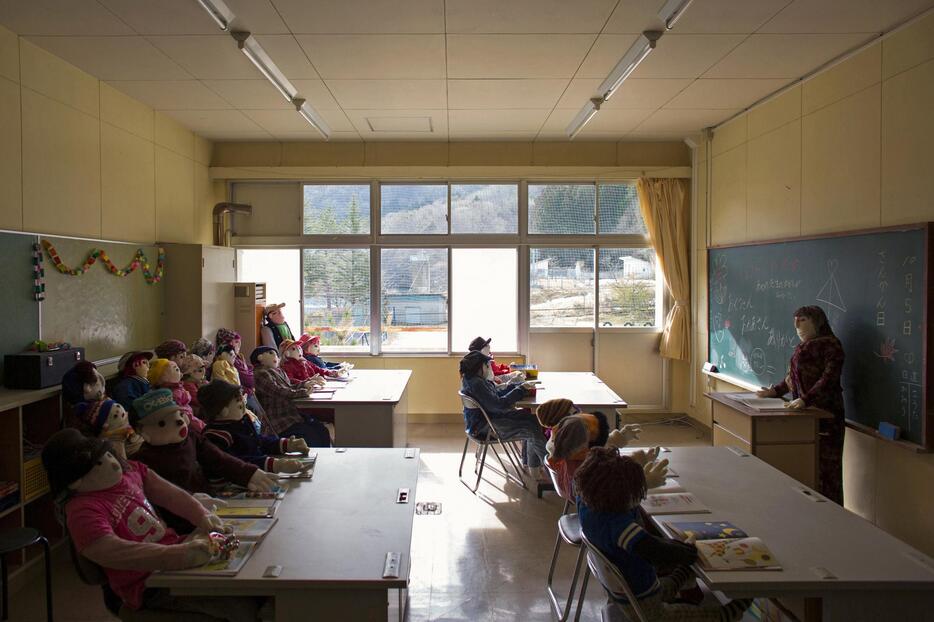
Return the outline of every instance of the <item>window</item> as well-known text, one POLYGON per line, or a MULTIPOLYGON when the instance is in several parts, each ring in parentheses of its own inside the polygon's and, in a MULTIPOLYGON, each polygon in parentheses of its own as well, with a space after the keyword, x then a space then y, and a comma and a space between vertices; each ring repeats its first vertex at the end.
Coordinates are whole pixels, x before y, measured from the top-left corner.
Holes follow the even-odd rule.
POLYGON ((649 248, 601 248, 599 274, 600 294, 599 317, 600 326, 651 327, 659 325, 660 296, 661 288, 657 287, 655 252, 649 248))
POLYGON ((237 251, 237 277, 239 281, 245 282, 266 283, 267 304, 283 302, 287 304, 283 309, 286 320, 296 338, 300 333, 302 328, 300 301, 300 270, 299 249, 246 249, 237 251))
POLYGON ((452 352, 466 351, 471 340, 479 335, 493 339, 491 347, 500 352, 514 352, 518 350, 518 254, 516 248, 453 248, 452 255, 451 281, 452 287, 451 318, 452 352))
POLYGON ((370 233, 370 186, 365 184, 356 185, 310 184, 303 187, 303 234, 338 235, 365 234, 370 233))
POLYGON ((448 188, 446 184, 439 185, 421 184, 415 185, 385 184, 381 187, 381 234, 448 234, 447 211, 448 188))
POLYGON ((599 186, 599 226, 601 234, 633 234, 646 235, 647 231, 641 214, 637 192, 635 184, 628 183, 626 184, 603 184, 599 186))
POLYGON ((530 234, 541 234, 564 235, 568 234, 591 235, 595 233, 595 215, 596 193, 594 184, 528 184, 528 226, 530 234))
POLYGON ((451 184, 451 198, 452 234, 516 234, 518 230, 518 184, 451 184))
POLYGON ((448 250, 444 248, 383 248, 380 255, 381 291, 380 303, 382 323, 381 343, 383 351, 448 351, 448 250))
POLYGON ((303 313, 303 324, 305 332, 321 336, 322 351, 369 351, 370 315, 370 249, 304 249, 302 255, 303 313))
POLYGON ((592 248, 531 248, 530 253, 530 327, 594 327, 594 252, 592 248))

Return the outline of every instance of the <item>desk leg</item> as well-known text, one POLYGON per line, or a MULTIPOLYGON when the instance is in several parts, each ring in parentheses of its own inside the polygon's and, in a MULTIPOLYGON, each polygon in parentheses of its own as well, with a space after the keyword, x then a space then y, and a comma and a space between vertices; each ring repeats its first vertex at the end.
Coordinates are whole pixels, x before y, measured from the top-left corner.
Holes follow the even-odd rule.
POLYGON ((340 590, 328 590, 322 589, 305 591, 299 590, 281 592, 275 595, 276 622, 308 622, 312 620, 339 620, 343 622, 386 622, 388 617, 389 597, 387 589, 359 590, 348 589, 340 590))

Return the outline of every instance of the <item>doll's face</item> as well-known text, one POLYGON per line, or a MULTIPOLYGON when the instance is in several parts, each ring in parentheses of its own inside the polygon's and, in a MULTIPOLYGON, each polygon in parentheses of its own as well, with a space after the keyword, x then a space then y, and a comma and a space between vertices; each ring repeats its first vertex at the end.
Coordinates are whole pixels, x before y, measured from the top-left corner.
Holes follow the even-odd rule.
POLYGON ((311 342, 306 344, 305 348, 308 353, 314 356, 318 356, 320 353, 320 343, 316 342, 311 342))
POLYGON ((179 410, 174 410, 168 412, 149 415, 139 420, 135 429, 151 446, 159 446, 175 444, 184 441, 188 435, 188 421, 179 410))
POLYGON ((817 329, 813 320, 808 317, 794 317, 795 328, 800 340, 804 342, 814 338, 817 336, 817 329))
POLYGON ((181 381, 181 372, 179 366, 174 361, 170 361, 160 379, 160 385, 164 385, 177 383, 181 381))
POLYGON ((240 421, 246 413, 246 397, 241 393, 240 395, 229 402, 227 406, 224 407, 216 417, 217 420, 230 421, 240 421))
POLYGON ((261 366, 269 368, 274 368, 278 366, 279 362, 279 357, 277 353, 273 351, 267 351, 260 354, 257 358, 258 362, 261 366))
POLYGON ((168 357, 168 360, 173 361, 180 369, 184 365, 185 361, 190 355, 188 352, 181 352, 172 356, 168 357))
POLYGON ((128 420, 128 416, 126 410, 119 403, 114 403, 111 408, 108 416, 102 427, 102 432, 109 434, 123 429, 130 428, 128 420))
POLYGON ((91 383, 85 383, 83 386, 83 396, 86 401, 99 401, 104 398, 105 388, 105 380, 98 370, 94 370, 95 381, 91 383))
POLYGON ((105 452, 97 461, 90 471, 85 475, 69 485, 70 489, 76 492, 94 492, 108 489, 114 486, 120 482, 123 473, 121 465, 118 461, 110 452, 105 452))
POLYGON ((283 354, 285 359, 302 359, 301 349, 299 345, 294 345, 284 350, 283 354))
POLYGON ((234 348, 234 352, 238 354, 239 354, 241 348, 242 340, 239 338, 235 338, 230 341, 230 345, 234 348))
POLYGON ((136 376, 146 378, 148 375, 150 367, 150 363, 149 360, 142 359, 133 366, 133 370, 136 376))
POLYGON ((487 356, 491 356, 491 350, 489 345, 487 345, 480 349, 480 352, 487 356))
POLYGON ((225 351, 218 354, 217 357, 218 359, 223 360, 229 363, 232 363, 234 356, 233 352, 229 351, 225 351))
POLYGON ((283 324, 285 321, 284 315, 281 308, 276 308, 278 309, 273 310, 268 313, 268 317, 272 324, 283 324))
POLYGON ((204 363, 202 363, 191 371, 189 375, 191 379, 197 383, 203 382, 205 378, 206 370, 204 363))

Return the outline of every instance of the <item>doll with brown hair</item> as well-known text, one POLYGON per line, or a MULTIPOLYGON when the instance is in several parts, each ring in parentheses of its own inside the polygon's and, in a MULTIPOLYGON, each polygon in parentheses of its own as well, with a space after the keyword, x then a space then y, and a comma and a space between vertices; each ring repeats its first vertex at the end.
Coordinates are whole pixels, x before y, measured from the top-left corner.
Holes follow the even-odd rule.
MULTIPOLYGON (((646 617, 654 622, 680 622, 686 620, 702 622, 731 622, 741 619, 751 600, 735 600, 725 605, 704 606, 673 602, 682 588, 696 587, 696 579, 690 567, 698 558, 695 545, 654 536, 640 526, 637 519, 639 505, 646 495, 648 487, 643 467, 628 456, 620 456, 616 448, 592 448, 574 476, 574 487, 578 496, 578 513, 584 534, 618 569, 629 585, 646 617), (674 567, 669 575, 658 577, 658 567, 674 567)), ((606 619, 614 619, 613 608, 629 619, 638 619, 624 594, 608 593, 609 598, 605 609, 606 619)))
POLYGON ((113 399, 122 405, 132 418, 134 411, 133 402, 151 389, 148 377, 150 362, 153 357, 153 351, 130 351, 121 356, 118 363, 118 370, 119 378, 113 386, 113 399))
MULTIPOLYGON (((641 427, 634 424, 628 424, 619 429, 611 429, 605 414, 599 411, 591 413, 583 413, 571 400, 564 398, 555 398, 540 404, 536 410, 536 417, 542 426, 552 435, 555 427, 565 418, 574 415, 580 415, 587 425, 589 433, 589 447, 610 446, 618 448, 625 447, 630 442, 638 439, 641 432, 641 427)), ((552 450, 553 435, 546 446, 550 454, 552 450)))

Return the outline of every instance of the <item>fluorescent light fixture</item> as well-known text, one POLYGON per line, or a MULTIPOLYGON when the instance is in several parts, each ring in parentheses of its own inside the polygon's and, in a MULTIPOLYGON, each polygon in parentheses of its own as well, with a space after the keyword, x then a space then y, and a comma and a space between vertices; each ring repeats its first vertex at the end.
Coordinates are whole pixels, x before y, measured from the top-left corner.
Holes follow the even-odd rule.
POLYGON ((693 0, 668 0, 659 12, 658 15, 665 23, 666 30, 671 30, 677 22, 683 15, 687 8, 692 4, 693 0))
POLYGON ((238 47, 244 54, 282 95, 290 104, 297 95, 297 90, 278 68, 262 47, 249 32, 236 31, 231 34, 238 43, 238 47))
POLYGON ((599 110, 604 100, 600 98, 593 98, 585 105, 566 128, 566 132, 571 140, 576 136, 596 114, 599 110))
POLYGON ((235 16, 222 0, 197 0, 198 2, 218 25, 222 31, 227 31, 235 16))
POLYGON ((295 107, 297 112, 311 125, 322 134, 325 140, 328 140, 330 136, 330 129, 326 123, 316 110, 307 103, 305 99, 297 97, 292 100, 292 103, 295 107))
POLYGON ((598 91, 604 102, 608 100, 628 77, 633 73, 638 66, 656 46, 656 42, 663 34, 659 31, 645 31, 637 39, 617 64, 600 86, 598 91))

